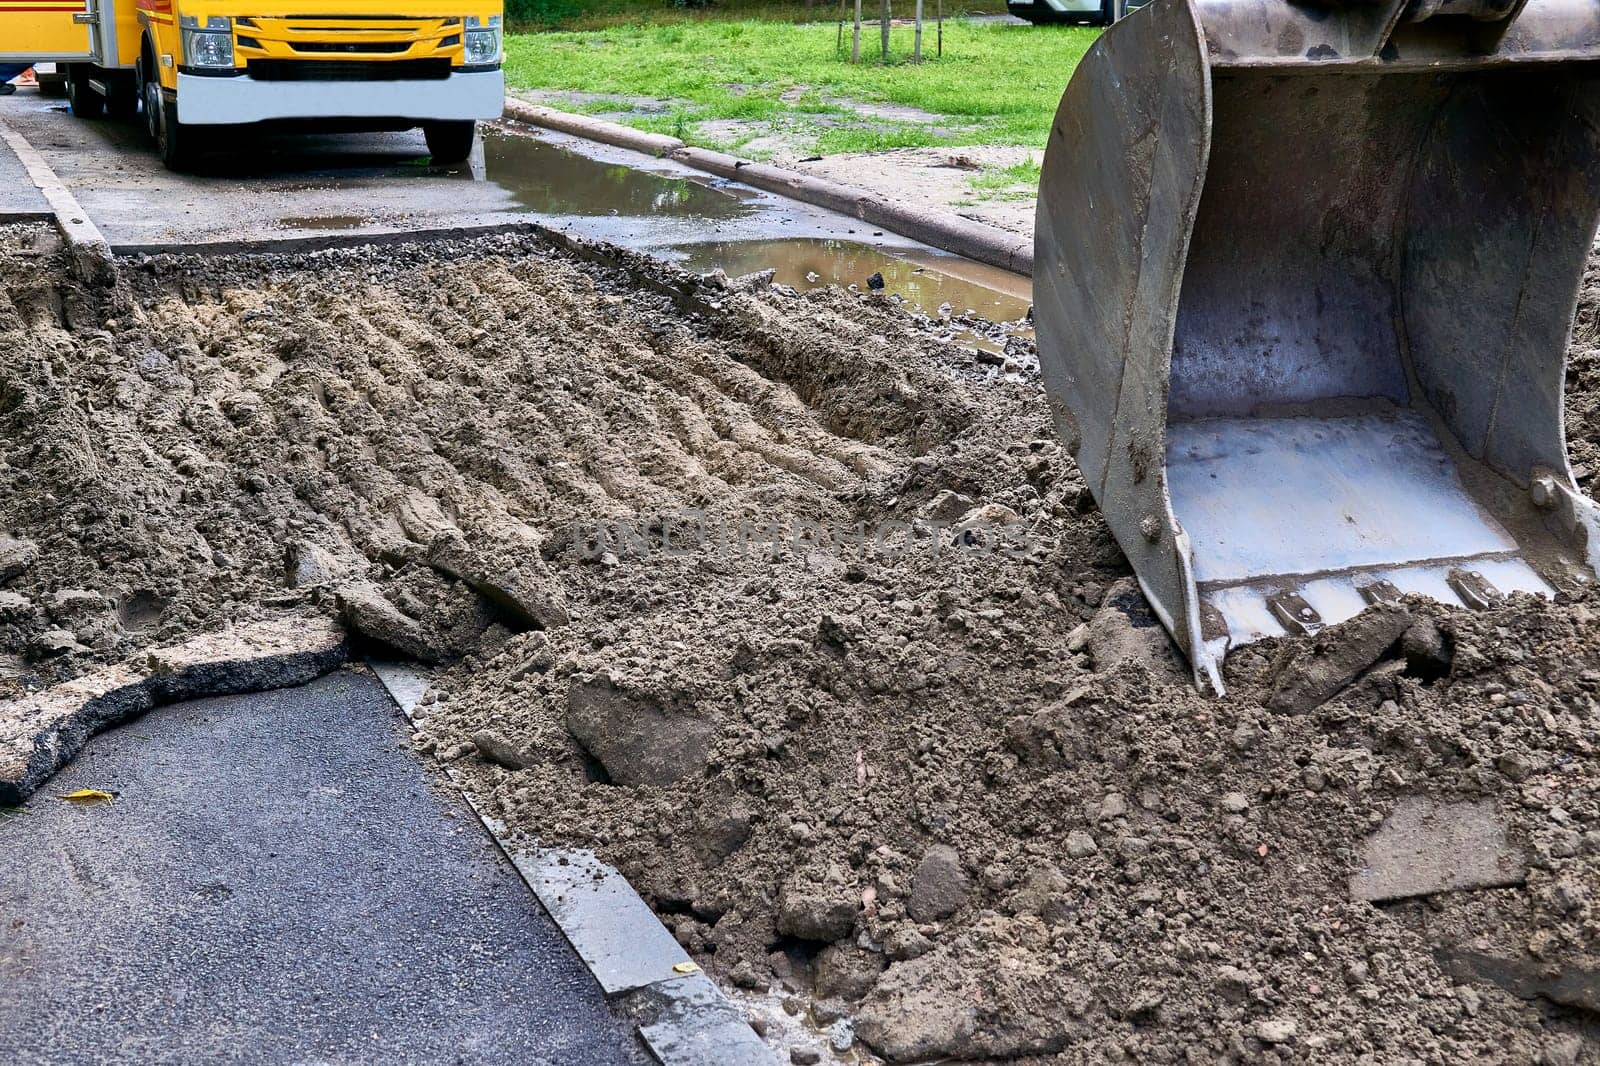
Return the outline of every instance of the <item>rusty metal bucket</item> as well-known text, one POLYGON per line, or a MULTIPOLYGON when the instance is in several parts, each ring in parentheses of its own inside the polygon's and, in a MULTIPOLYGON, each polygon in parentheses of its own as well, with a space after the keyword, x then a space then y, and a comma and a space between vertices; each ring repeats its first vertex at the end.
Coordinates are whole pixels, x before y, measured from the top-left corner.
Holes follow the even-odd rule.
POLYGON ((1158 0, 1104 32, 1073 74, 1049 136, 1038 203, 1034 276, 1039 352, 1057 423, 1153 607, 1193 665, 1196 679, 1221 692, 1220 663, 1228 648, 1273 635, 1309 633, 1408 592, 1480 607, 1511 591, 1542 593, 1594 579, 1600 563, 1600 508, 1577 491, 1566 455, 1562 405, 1565 353, 1584 265, 1600 218, 1600 5, 1591 0, 1398 0, 1319 4, 1264 0, 1158 0))

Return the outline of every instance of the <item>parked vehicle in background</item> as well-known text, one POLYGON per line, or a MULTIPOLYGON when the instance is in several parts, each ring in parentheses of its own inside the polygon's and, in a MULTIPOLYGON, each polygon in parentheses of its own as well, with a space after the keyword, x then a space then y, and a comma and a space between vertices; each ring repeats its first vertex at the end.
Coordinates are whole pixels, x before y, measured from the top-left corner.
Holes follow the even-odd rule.
POLYGON ((1007 0, 1007 9, 1010 14, 1036 24, 1065 24, 1091 26, 1107 26, 1134 10, 1145 5, 1149 0, 1007 0))
POLYGON ((471 152, 477 120, 498 117, 503 107, 501 0, 105 0, 30 0, 25 4, 0 4, 0 61, 56 62, 74 115, 132 117, 140 111, 167 167, 185 169, 215 140, 206 129, 262 123, 312 123, 325 128, 404 130, 421 126, 435 162, 458 163, 471 152))

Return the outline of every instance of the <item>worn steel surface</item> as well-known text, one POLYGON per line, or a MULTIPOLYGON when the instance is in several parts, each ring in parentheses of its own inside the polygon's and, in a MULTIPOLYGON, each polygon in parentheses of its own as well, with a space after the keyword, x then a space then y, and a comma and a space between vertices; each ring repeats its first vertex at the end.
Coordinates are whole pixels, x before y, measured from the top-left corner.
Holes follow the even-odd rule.
POLYGON ((1546 591, 1595 576, 1597 508, 1577 492, 1567 464, 1561 411, 1565 347, 1600 204, 1600 5, 1570 0, 1404 0, 1310 5, 1274 0, 1158 0, 1106 32, 1080 64, 1062 100, 1046 151, 1036 227, 1036 312, 1041 360, 1058 424, 1152 604, 1202 677, 1220 691, 1219 660, 1230 645, 1303 628, 1273 604, 1291 596, 1328 625, 1352 616, 1382 590, 1470 603, 1445 571, 1495 573, 1504 590, 1546 591))

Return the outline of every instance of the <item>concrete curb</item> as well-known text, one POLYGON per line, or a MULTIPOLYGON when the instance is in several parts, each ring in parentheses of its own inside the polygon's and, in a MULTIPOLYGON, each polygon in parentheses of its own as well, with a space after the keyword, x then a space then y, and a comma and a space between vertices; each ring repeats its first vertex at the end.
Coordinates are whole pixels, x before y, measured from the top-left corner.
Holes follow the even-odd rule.
POLYGON ((200 636, 178 645, 154 650, 122 663, 17 699, 0 701, 0 805, 18 806, 53 773, 72 759, 93 735, 161 705, 200 698, 260 691, 303 684, 337 667, 349 657, 344 631, 332 621, 295 616, 248 624, 235 629, 200 636))
POLYGON ((115 268, 109 245, 97 227, 69 189, 58 177, 39 152, 19 133, 4 122, 0 120, 0 139, 5 141, 24 168, 30 180, 45 198, 58 228, 68 243, 76 270, 85 279, 102 279, 114 273, 115 268))
MULTIPOLYGON (((640 1040, 662 1066, 777 1066, 776 1058, 731 1000, 700 970, 622 874, 585 850, 544 848, 522 849, 513 844, 506 826, 483 812, 452 765, 441 763, 441 767, 587 967, 615 1009, 635 1024, 640 1040)), ((414 711, 430 687, 429 675, 412 665, 386 660, 367 661, 408 721, 415 725, 414 711)))
POLYGON ((504 116, 555 131, 675 161, 711 173, 845 214, 911 239, 1030 277, 1033 269, 1033 241, 1029 238, 954 215, 897 202, 860 188, 710 150, 689 146, 677 138, 641 131, 620 124, 506 98, 504 116))

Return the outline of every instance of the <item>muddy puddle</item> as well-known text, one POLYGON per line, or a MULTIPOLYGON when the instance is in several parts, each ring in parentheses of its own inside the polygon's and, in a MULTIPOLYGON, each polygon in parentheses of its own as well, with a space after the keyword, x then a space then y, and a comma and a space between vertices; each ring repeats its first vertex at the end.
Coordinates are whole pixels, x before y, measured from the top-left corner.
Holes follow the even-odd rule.
MULTIPOLYGON (((977 316, 997 323, 1017 323, 1026 318, 1032 300, 1030 279, 874 230, 852 219, 663 161, 593 145, 530 136, 508 129, 489 127, 483 131, 483 177, 506 190, 525 211, 567 220, 578 232, 663 256, 699 273, 720 269, 732 277, 768 269, 776 270, 774 281, 804 291, 826 285, 854 286, 865 292, 873 275, 881 275, 884 291, 929 315, 977 316)), ((963 339, 997 351, 1003 340, 963 335, 963 339)), ((1005 333, 1024 336, 1032 331, 1014 326, 1005 333)))
POLYGON ((767 269, 777 270, 773 281, 802 290, 833 284, 867 290, 873 274, 881 275, 886 293, 900 295, 906 303, 932 315, 945 306, 953 314, 976 314, 1000 323, 1025 319, 1031 302, 1031 285, 1026 278, 956 256, 911 250, 891 252, 853 241, 813 238, 782 238, 778 239, 700 244, 678 249, 683 266, 701 272, 721 267, 731 277, 767 269))
POLYGON ((756 191, 719 183, 716 179, 655 173, 621 163, 592 158, 534 138, 485 128, 482 135, 485 178, 508 191, 521 207, 542 214, 588 216, 637 216, 645 219, 665 215, 721 220, 740 217, 755 212, 756 191))

